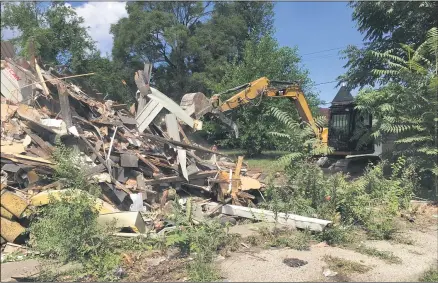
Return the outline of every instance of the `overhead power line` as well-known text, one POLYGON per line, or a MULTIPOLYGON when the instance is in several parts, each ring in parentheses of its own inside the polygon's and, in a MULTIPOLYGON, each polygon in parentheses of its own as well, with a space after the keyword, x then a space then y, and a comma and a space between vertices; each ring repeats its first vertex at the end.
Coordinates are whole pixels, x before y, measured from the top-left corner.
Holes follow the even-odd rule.
POLYGON ((343 46, 343 47, 334 48, 318 51, 309 53, 303 54, 300 56, 305 56, 315 54, 321 53, 329 51, 337 50, 345 48, 347 46, 343 46))
POLYGON ((320 85, 327 84, 337 82, 339 82, 335 80, 333 81, 326 82, 315 84, 315 86, 320 85))
POLYGON ((330 51, 333 51, 343 49, 351 45, 355 45, 361 47, 364 45, 362 44, 350 44, 340 47, 327 49, 313 52, 302 54, 300 55, 303 56, 311 55, 315 54, 322 53, 330 51))

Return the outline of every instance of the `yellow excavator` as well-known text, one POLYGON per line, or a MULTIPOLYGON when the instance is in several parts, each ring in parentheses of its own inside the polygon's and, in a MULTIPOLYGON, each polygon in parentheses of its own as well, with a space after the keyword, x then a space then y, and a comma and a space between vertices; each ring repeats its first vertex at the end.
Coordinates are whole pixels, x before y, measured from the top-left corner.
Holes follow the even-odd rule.
POLYGON ((226 124, 231 127, 238 137, 238 128, 232 120, 226 117, 225 113, 250 102, 262 96, 286 98, 292 100, 302 120, 310 125, 316 137, 333 149, 331 153, 321 157, 318 161, 319 166, 332 169, 330 171, 341 171, 359 174, 370 161, 378 161, 382 149, 371 141, 358 147, 358 140, 354 134, 358 128, 370 130, 372 125, 372 116, 357 111, 354 106, 354 99, 343 85, 333 100, 330 109, 328 128, 319 127, 316 123, 303 92, 299 84, 277 81, 270 81, 266 76, 249 83, 245 84, 208 98, 203 93, 190 93, 183 96, 180 105, 184 110, 197 119, 209 113, 213 114, 226 124), (232 92, 239 92, 222 102, 220 96, 232 92))

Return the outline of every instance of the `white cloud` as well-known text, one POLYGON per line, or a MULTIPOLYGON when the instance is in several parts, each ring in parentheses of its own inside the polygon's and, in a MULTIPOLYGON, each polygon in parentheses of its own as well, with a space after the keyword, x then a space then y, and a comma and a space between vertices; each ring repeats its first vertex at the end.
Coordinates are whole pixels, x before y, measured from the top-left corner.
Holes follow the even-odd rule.
POLYGON ((117 22, 120 18, 127 17, 127 12, 125 8, 127 2, 89 2, 75 8, 78 15, 84 18, 84 26, 89 27, 88 31, 90 35, 97 43, 98 48, 104 55, 106 52, 111 53, 113 38, 110 32, 111 25, 117 22))

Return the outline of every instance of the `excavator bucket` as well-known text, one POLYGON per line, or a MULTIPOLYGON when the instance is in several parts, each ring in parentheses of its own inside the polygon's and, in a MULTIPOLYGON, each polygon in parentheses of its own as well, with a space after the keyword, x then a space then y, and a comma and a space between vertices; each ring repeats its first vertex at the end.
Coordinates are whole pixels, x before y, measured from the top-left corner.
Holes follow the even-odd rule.
POLYGON ((214 103, 213 99, 208 99, 201 91, 196 93, 189 93, 184 95, 181 100, 180 107, 188 113, 189 115, 198 119, 209 113, 217 118, 223 123, 229 127, 234 131, 236 138, 238 137, 238 130, 237 126, 231 119, 227 118, 224 114, 214 107, 214 103))
POLYGON ((190 93, 186 94, 183 96, 180 104, 181 108, 185 110, 190 116, 194 116, 197 120, 198 119, 213 110, 212 104, 211 104, 209 99, 202 93, 200 92, 196 92, 198 93, 190 93))

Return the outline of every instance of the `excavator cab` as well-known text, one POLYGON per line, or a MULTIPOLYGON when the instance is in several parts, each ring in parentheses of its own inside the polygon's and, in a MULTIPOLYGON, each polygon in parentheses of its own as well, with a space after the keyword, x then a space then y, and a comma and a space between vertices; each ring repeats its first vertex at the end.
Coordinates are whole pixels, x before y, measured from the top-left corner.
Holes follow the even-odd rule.
POLYGON ((359 138, 371 130, 372 122, 372 116, 355 109, 354 98, 346 88, 345 86, 342 86, 332 102, 330 109, 330 114, 328 130, 328 145, 334 149, 334 155, 343 155, 368 154, 374 152, 374 146, 372 141, 365 143, 361 143, 360 147, 358 147, 359 138))

